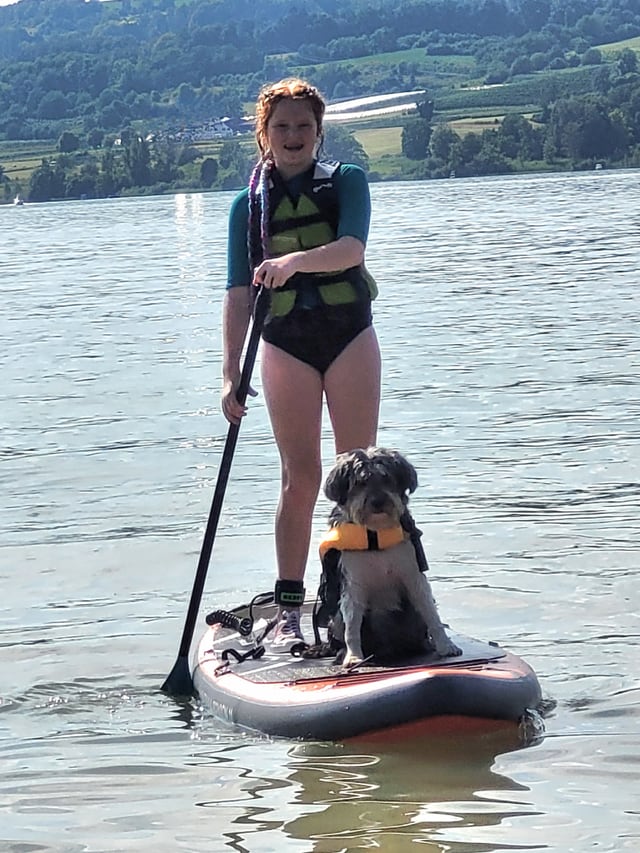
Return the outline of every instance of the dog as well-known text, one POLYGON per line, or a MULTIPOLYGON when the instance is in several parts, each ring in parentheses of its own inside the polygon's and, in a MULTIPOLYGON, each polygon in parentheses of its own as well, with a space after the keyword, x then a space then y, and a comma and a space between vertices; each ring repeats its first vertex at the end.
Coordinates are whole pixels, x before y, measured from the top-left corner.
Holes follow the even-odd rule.
POLYGON ((335 504, 330 517, 330 532, 320 548, 323 564, 329 552, 334 559, 338 551, 339 605, 329 627, 330 637, 346 648, 342 664, 346 666, 356 665, 372 655, 379 662, 390 662, 412 655, 434 650, 439 657, 457 656, 462 652, 447 635, 439 616, 429 583, 418 561, 419 533, 408 511, 408 495, 417 489, 417 473, 412 464, 399 452, 377 447, 370 447, 339 455, 324 484, 324 494, 335 504))

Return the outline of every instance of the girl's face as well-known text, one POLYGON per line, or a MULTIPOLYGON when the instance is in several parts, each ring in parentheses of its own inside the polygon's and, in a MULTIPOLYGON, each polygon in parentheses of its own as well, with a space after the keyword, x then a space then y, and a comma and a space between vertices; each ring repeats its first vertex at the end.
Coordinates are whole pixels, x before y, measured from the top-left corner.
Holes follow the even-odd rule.
POLYGON ((266 140, 278 170, 286 179, 305 171, 310 167, 315 157, 317 146, 320 140, 319 128, 310 103, 303 99, 284 98, 276 104, 269 119, 266 130, 266 140))

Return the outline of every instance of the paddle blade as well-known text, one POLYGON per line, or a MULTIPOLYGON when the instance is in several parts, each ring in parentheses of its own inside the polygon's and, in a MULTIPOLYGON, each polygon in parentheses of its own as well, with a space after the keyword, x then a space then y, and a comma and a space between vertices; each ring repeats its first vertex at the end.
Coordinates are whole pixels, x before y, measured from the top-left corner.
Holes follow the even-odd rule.
POLYGON ((193 695, 195 691, 193 682, 188 665, 188 660, 186 656, 178 656, 172 670, 162 685, 161 690, 166 693, 174 697, 189 697, 193 695))

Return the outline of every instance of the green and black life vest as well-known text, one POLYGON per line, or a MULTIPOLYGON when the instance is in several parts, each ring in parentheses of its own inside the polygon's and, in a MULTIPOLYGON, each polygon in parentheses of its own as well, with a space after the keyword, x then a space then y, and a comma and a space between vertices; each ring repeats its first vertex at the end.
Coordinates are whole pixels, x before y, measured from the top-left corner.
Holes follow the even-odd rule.
MULTIPOLYGON (((270 224, 269 255, 273 257, 324 245, 336 239, 339 216, 338 194, 335 185, 339 162, 317 162, 302 178, 299 197, 293 200, 278 173, 273 172, 269 192, 270 212, 270 224)), ((296 273, 283 287, 271 291, 270 315, 274 317, 287 315, 296 304, 303 307, 314 307, 319 304, 336 305, 352 303, 361 299, 373 299, 377 294, 377 285, 364 266, 364 265, 329 273, 296 273)))

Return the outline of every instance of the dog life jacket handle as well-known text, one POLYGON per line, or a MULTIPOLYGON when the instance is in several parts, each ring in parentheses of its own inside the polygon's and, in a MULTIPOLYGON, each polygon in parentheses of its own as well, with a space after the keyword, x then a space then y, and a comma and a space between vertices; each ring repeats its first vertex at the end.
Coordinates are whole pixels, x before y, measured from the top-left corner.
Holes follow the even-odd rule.
POLYGON ((400 522, 403 529, 408 533, 416 554, 416 558, 420 571, 424 573, 429 569, 425 552, 421 541, 422 531, 418 529, 412 516, 408 510, 401 517, 400 522))

